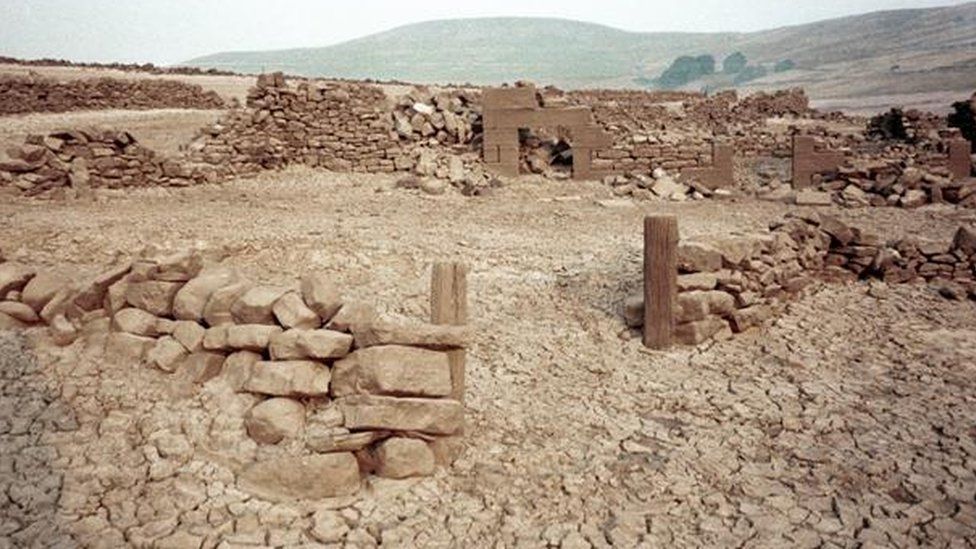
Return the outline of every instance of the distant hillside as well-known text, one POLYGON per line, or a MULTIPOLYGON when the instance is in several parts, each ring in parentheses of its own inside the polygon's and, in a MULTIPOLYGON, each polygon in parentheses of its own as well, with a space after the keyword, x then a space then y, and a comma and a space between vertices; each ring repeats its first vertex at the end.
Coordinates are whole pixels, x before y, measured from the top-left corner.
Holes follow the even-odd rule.
MULTIPOLYGON (((759 89, 803 84, 813 96, 823 98, 970 90, 976 88, 976 2, 951 7, 881 12, 753 33, 634 33, 594 24, 556 19, 528 18, 496 18, 434 21, 410 25, 328 47, 255 52, 225 52, 187 61, 188 66, 245 72, 280 70, 301 75, 353 78, 395 79, 421 83, 455 83, 494 84, 522 79, 569 88, 590 87, 636 87, 659 76, 678 56, 710 54, 718 60, 739 50, 753 63, 772 65, 789 58, 797 67, 752 81, 746 86, 759 89)), ((685 87, 698 88, 709 85, 709 81, 691 82, 685 87)))

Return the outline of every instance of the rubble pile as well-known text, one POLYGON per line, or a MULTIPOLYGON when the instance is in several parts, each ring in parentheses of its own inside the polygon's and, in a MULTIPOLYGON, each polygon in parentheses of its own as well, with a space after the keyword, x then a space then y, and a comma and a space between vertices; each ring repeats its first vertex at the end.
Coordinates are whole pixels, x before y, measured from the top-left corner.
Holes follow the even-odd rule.
POLYGON ((23 146, 9 148, 6 152, 9 159, 0 162, 0 185, 12 185, 28 196, 71 193, 75 196, 84 195, 94 188, 119 188, 143 186, 185 186, 197 183, 217 181, 217 174, 211 167, 192 165, 180 160, 166 158, 143 146, 129 132, 89 128, 56 131, 47 135, 30 135, 23 146))
POLYGON ((401 478, 433 475, 436 464, 451 460, 463 422, 463 409, 447 353, 465 347, 468 333, 464 326, 433 325, 383 317, 365 303, 345 301, 327 274, 308 274, 296 284, 270 285, 253 283, 232 268, 206 261, 197 251, 165 254, 149 250, 135 260, 79 283, 14 262, 0 263, 0 326, 8 328, 47 323, 55 343, 66 346, 82 335, 103 338, 107 356, 158 370, 161 375, 171 376, 173 388, 190 390, 212 381, 228 385, 231 390, 251 396, 252 405, 240 419, 248 435, 260 446, 279 446, 281 451, 263 453, 240 472, 240 487, 258 496, 312 499, 350 495, 358 491, 364 474, 401 478))
POLYGON ((476 133, 480 133, 480 99, 475 93, 462 90, 455 90, 432 92, 426 87, 415 87, 398 101, 392 113, 394 127, 399 138, 408 141, 426 141, 435 145, 462 145, 471 143, 476 133))
POLYGON ((222 109, 227 106, 224 101, 216 92, 206 91, 200 86, 175 80, 157 79, 134 79, 96 78, 62 81, 33 75, 0 75, 0 115, 40 112, 62 112, 80 110, 113 109, 149 109, 172 108, 197 109, 222 109))

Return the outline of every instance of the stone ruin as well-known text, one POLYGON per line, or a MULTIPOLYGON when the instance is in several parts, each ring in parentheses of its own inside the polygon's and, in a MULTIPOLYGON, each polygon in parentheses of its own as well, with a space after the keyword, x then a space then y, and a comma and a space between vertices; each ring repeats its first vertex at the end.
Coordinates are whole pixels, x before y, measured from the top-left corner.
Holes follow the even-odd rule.
POLYGON ((579 179, 590 179, 604 175, 594 171, 592 165, 595 152, 611 145, 610 137, 593 120, 591 109, 584 107, 539 107, 534 85, 510 88, 492 88, 484 90, 482 98, 484 135, 482 144, 484 162, 488 168, 503 175, 513 177, 519 174, 519 130, 524 128, 555 127, 567 128, 572 142, 573 177, 579 179))
POLYGON ((16 262, 0 262, 0 328, 47 325, 54 342, 66 346, 78 339, 103 346, 106 359, 151 368, 170 378, 173 389, 182 394, 192 394, 206 383, 218 383, 226 389, 250 396, 251 406, 237 419, 257 445, 282 447, 272 458, 249 464, 240 474, 241 487, 266 499, 314 499, 356 494, 364 475, 398 478, 432 475, 437 464, 450 464, 457 455, 463 424, 463 349, 467 343, 466 316, 444 316, 445 307, 464 307, 463 272, 448 265, 435 267, 434 289, 435 324, 383 317, 368 304, 344 300, 328 275, 316 273, 303 276, 297 284, 272 285, 253 283, 234 269, 205 259, 196 251, 167 254, 149 251, 134 260, 111 268, 89 279, 74 280, 16 262))
POLYGON ((466 195, 481 195, 502 183, 493 174, 537 173, 555 180, 570 175, 556 164, 570 160, 576 178, 602 179, 618 195, 644 200, 689 200, 740 193, 805 205, 890 206, 913 207, 936 202, 975 206, 971 151, 943 119, 916 116, 910 141, 879 141, 874 137, 827 130, 827 123, 864 124, 866 120, 813 110, 801 89, 739 97, 734 91, 707 96, 688 92, 572 91, 523 85, 507 88, 415 88, 393 99, 381 87, 366 83, 289 79, 278 73, 259 77, 244 106, 231 109, 216 123, 201 129, 180 155, 165 158, 141 147, 126 133, 70 129, 28 139, 24 147, 8 151, 9 160, 0 162, 0 183, 10 183, 28 195, 60 196, 84 193, 86 179, 91 187, 172 186, 217 182, 296 164, 338 171, 404 174, 400 186, 439 195, 453 186, 466 195), (68 135, 71 140, 63 150, 50 148, 68 135), (533 133, 546 128, 555 130, 555 134, 533 133))
MULTIPOLYGON (((961 226, 950 241, 929 241, 910 236, 886 238, 847 224, 830 215, 788 214, 785 219, 771 224, 769 233, 733 235, 712 238, 702 237, 680 243, 676 249, 677 272, 673 322, 674 342, 684 345, 697 345, 713 339, 725 339, 759 326, 776 315, 784 303, 818 282, 848 282, 864 279, 875 279, 890 283, 927 283, 947 299, 976 299, 976 227, 961 226)), ((644 295, 633 295, 623 301, 623 317, 627 326, 636 329, 644 326, 644 295)))

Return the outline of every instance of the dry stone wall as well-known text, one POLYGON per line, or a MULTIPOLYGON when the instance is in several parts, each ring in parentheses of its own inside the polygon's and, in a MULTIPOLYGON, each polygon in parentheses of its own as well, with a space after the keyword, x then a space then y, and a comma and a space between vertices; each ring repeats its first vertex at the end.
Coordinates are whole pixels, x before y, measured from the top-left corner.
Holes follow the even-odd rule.
POLYGON ((143 146, 128 132, 91 128, 57 131, 47 135, 33 135, 28 137, 24 145, 6 150, 9 160, 0 160, 0 184, 11 184, 29 197, 42 194, 84 196, 94 188, 120 188, 150 186, 185 186, 197 183, 218 181, 218 173, 212 167, 187 163, 183 159, 167 158, 143 146))
MULTIPOLYGON (((948 299, 976 299, 976 227, 960 227, 952 239, 938 242, 909 237, 887 239, 844 223, 834 217, 825 215, 805 216, 791 215, 772 225, 768 234, 733 236, 684 242, 678 248, 678 291, 675 318, 675 340, 682 344, 695 345, 711 339, 723 339, 757 326, 774 316, 783 303, 818 281, 847 282, 862 279, 877 279, 889 283, 926 283, 948 299)), ((637 295, 624 300, 623 315, 628 327, 637 328, 643 324, 643 295, 637 295)))
POLYGON ((0 79, 0 115, 17 114, 35 112, 62 112, 80 110, 115 109, 149 109, 172 108, 199 109, 222 109, 227 105, 216 92, 204 90, 201 86, 174 80, 156 79, 132 79, 98 78, 63 81, 32 75, 2 75, 0 79))
POLYGON ((254 403, 241 419, 250 438, 262 447, 280 445, 292 452, 252 463, 241 469, 239 487, 261 497, 311 499, 348 495, 357 492, 365 474, 397 478, 433 475, 436 464, 449 462, 455 454, 465 418, 448 354, 466 347, 468 332, 464 326, 436 325, 383 317, 367 304, 345 300, 326 274, 308 274, 296 285, 255 284, 234 269, 206 261, 197 251, 169 254, 150 253, 86 280, 74 281, 15 262, 0 263, 0 328, 47 324, 55 342, 66 346, 82 335, 102 334, 106 357, 152 368, 172 378, 172 386, 190 391, 207 382, 226 384, 231 390, 252 395, 254 403))

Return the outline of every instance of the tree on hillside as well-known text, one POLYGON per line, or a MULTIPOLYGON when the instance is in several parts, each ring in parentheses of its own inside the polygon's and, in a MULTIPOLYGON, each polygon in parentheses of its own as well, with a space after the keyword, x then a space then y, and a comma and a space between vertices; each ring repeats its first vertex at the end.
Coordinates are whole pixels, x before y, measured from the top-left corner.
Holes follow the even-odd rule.
POLYGON ((741 52, 736 52, 726 57, 723 62, 723 72, 726 74, 737 74, 746 68, 748 61, 745 55, 741 52))
POLYGON ((785 72, 791 70, 795 68, 795 62, 789 59, 785 59, 780 61, 776 63, 773 70, 777 73, 785 72))
POLYGON ((763 65, 754 65, 746 67, 736 75, 733 81, 735 85, 742 84, 766 76, 768 71, 763 65))
POLYGON ((715 73, 715 60, 713 56, 709 55, 701 55, 696 57, 686 56, 682 56, 676 59, 669 68, 665 70, 657 80, 658 85, 665 88, 675 88, 680 87, 703 76, 710 75, 715 73))
POLYGON ((976 147, 976 93, 971 100, 967 101, 954 102, 952 106, 954 111, 948 115, 948 126, 959 128, 962 135, 976 147))

